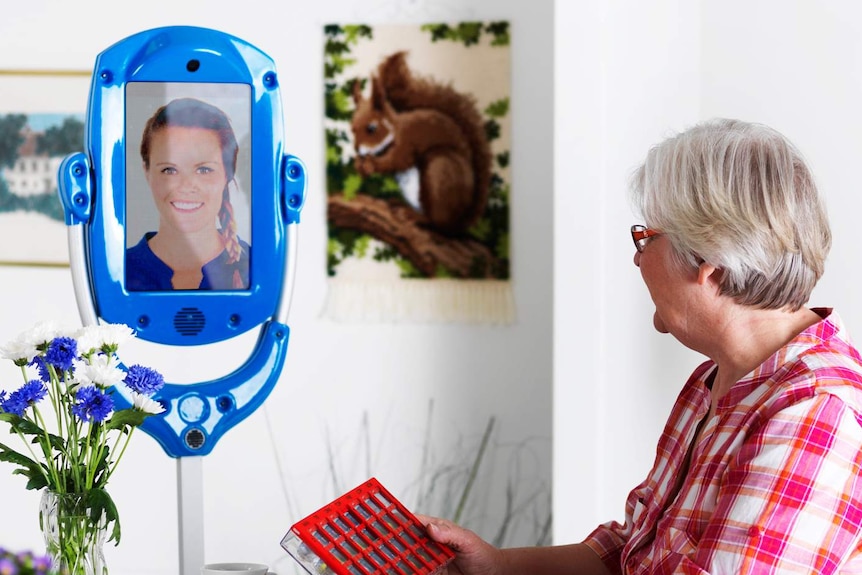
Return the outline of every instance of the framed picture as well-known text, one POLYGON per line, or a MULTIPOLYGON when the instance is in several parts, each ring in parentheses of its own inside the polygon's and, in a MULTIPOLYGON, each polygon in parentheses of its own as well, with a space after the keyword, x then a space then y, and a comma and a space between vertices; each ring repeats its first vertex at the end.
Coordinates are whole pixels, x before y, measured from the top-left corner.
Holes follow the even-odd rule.
POLYGON ((510 27, 508 21, 467 21, 450 23, 365 25, 361 24, 331 24, 324 27, 324 81, 328 244, 327 259, 328 290, 324 316, 335 320, 449 322, 512 324, 514 320, 514 301, 510 279, 511 129, 510 96, 510 27))
POLYGON ((91 75, 91 71, 0 70, 0 265, 68 266, 68 251, 63 212, 57 189, 57 172, 62 159, 69 153, 83 151, 85 120, 91 75))

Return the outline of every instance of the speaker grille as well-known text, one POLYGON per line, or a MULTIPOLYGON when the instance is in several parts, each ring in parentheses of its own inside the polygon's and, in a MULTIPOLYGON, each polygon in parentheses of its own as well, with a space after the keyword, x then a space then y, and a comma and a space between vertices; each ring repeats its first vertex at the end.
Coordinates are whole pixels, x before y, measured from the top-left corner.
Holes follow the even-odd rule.
POLYGON ((173 322, 176 331, 184 336, 193 336, 197 335, 204 329, 205 323, 205 316, 198 308, 190 307, 183 307, 175 314, 173 322))
POLYGON ((205 443, 206 439, 202 431, 198 429, 192 428, 186 432, 184 439, 187 446, 191 449, 198 449, 205 443))

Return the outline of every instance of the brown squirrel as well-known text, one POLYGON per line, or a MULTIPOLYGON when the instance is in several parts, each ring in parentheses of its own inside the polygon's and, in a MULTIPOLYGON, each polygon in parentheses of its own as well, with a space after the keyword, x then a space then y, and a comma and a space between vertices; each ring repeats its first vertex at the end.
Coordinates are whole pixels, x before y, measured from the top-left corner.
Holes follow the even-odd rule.
POLYGON ((414 76, 406 64, 406 52, 401 51, 388 56, 378 67, 376 75, 371 77, 372 88, 370 98, 363 98, 359 80, 354 83, 353 96, 356 108, 352 119, 357 171, 365 177, 373 173, 390 173, 396 176, 406 200, 421 214, 420 223, 448 235, 462 235, 484 212, 489 194, 492 158, 482 119, 473 97, 459 92, 434 80, 414 76))

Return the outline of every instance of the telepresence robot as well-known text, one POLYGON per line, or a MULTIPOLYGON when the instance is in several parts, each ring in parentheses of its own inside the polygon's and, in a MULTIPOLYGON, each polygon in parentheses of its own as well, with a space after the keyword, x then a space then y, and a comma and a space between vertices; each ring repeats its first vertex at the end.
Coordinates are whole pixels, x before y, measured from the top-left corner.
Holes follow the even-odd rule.
MULTIPOLYGON (((67 225, 72 277, 78 307, 84 326, 104 322, 128 324, 144 340, 172 346, 192 346, 224 341, 255 328, 260 330, 254 350, 241 368, 218 379, 191 384, 168 384, 154 397, 166 408, 164 414, 147 418, 142 426, 178 463, 181 574, 197 574, 203 562, 202 457, 210 453, 221 436, 260 406, 276 384, 284 364, 289 334, 287 319, 294 280, 297 228, 306 193, 306 169, 299 159, 284 152, 279 76, 271 58, 244 40, 213 30, 186 26, 153 29, 125 38, 102 52, 96 59, 86 120, 85 151, 65 157, 59 172, 59 188, 67 225), (211 178, 220 169, 217 161, 173 157, 180 152, 199 151, 206 146, 173 144, 167 157, 151 158, 148 170, 144 158, 155 145, 143 132, 156 130, 160 125, 185 127, 187 135, 213 134, 222 152, 221 167, 227 174, 219 201, 196 199, 201 190, 170 191, 160 179, 176 182, 188 172, 211 178), (180 285, 155 255, 153 237, 184 238, 171 246, 204 253, 199 226, 213 226, 225 241, 225 253, 206 265, 200 285, 180 285), (204 109, 228 118, 229 129, 211 119, 214 114, 178 110, 176 106, 197 110, 201 101, 204 109), (185 161, 195 166, 187 171, 185 161)), ((119 388, 114 396, 119 410, 132 404, 119 388)))

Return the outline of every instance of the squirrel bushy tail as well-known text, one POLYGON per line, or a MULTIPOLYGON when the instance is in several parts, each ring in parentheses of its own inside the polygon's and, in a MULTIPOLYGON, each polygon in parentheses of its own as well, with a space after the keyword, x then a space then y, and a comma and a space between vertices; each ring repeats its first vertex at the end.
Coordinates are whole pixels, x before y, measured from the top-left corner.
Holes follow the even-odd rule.
POLYGON ((475 180, 475 194, 472 212, 465 218, 470 224, 475 223, 485 210, 490 190, 492 156, 485 130, 485 122, 479 112, 474 98, 470 95, 458 92, 450 86, 439 82, 414 75, 406 64, 406 51, 399 51, 386 58, 378 67, 378 77, 392 107, 399 112, 430 108, 451 117, 464 133, 466 143, 472 154, 472 164, 475 180))

